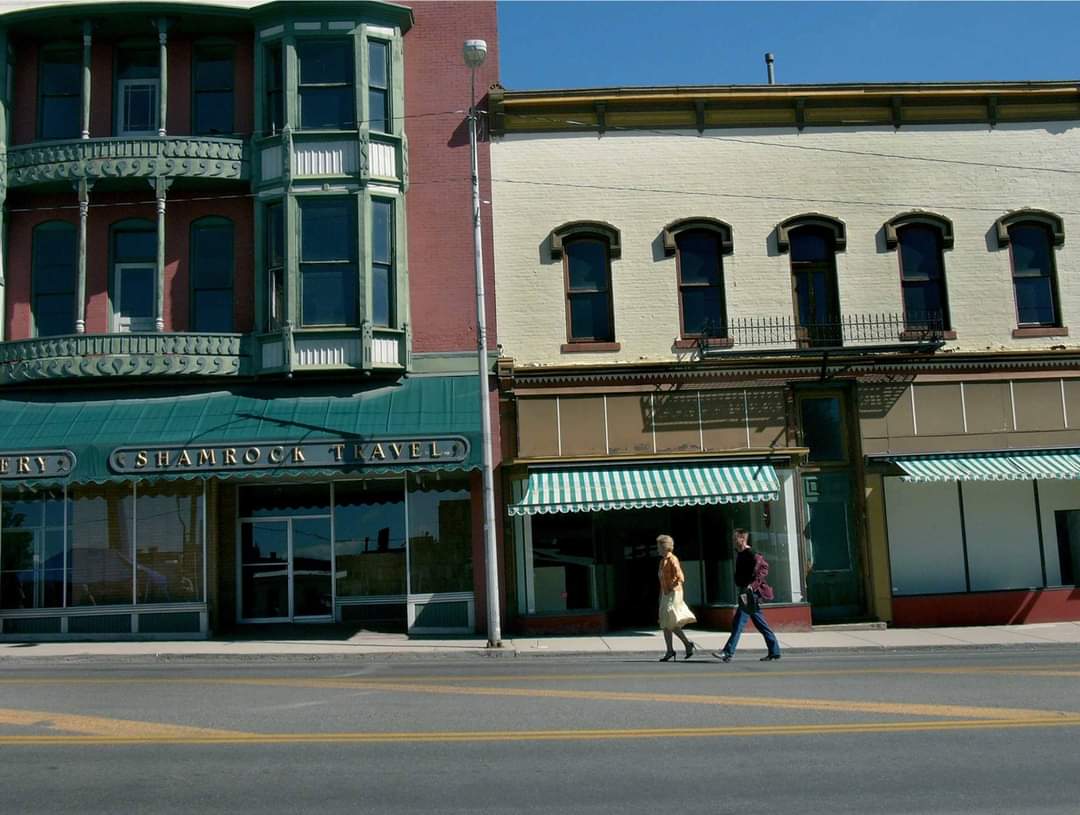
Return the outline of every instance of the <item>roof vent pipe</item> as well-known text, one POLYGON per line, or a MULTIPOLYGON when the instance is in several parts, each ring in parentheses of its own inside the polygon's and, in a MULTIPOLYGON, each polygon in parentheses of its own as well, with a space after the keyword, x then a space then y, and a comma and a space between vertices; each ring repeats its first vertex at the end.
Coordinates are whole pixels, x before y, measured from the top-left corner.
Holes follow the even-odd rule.
POLYGON ((767 52, 764 56, 767 69, 768 84, 771 85, 775 84, 774 62, 775 62, 774 56, 771 52, 767 52))

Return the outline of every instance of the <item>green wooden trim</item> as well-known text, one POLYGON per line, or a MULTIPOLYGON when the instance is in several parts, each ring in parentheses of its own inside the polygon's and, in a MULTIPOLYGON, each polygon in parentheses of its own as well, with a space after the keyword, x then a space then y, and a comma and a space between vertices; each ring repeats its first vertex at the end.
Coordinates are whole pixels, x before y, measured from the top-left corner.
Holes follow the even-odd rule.
POLYGON ((283 39, 284 75, 284 114, 285 122, 281 130, 291 132, 299 127, 299 108, 298 97, 299 67, 296 49, 296 38, 288 33, 283 39))
POLYGON ((266 214, 266 206, 274 201, 256 199, 254 203, 253 222, 253 237, 254 241, 253 254, 254 295, 255 299, 253 332, 265 331, 268 327, 269 319, 268 299, 269 294, 267 258, 265 250, 267 221, 266 214))
POLYGON ((289 194, 284 196, 285 265, 283 271, 283 277, 285 312, 283 323, 286 329, 300 326, 299 275, 300 220, 299 204, 296 196, 289 194))
MULTIPOLYGON (((370 273, 372 257, 370 235, 372 219, 371 208, 371 197, 364 188, 354 193, 354 205, 357 216, 355 226, 357 234, 357 291, 359 299, 357 311, 361 326, 372 324, 372 277, 370 273)), ((364 360, 369 359, 369 347, 364 347, 364 360)))

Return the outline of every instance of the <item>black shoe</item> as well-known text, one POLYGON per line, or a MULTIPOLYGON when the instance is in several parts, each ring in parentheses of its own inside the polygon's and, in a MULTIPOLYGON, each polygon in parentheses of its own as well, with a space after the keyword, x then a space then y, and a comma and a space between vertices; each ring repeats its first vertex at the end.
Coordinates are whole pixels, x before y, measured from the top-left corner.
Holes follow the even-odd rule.
POLYGON ((676 651, 670 651, 664 656, 659 659, 659 662, 666 662, 671 660, 676 657, 676 651))
POLYGON ((685 660, 689 660, 693 656, 697 649, 697 645, 693 642, 689 642, 685 647, 685 660))
POLYGON ((768 654, 760 659, 760 661, 766 661, 781 660, 781 654, 777 653, 775 654, 768 654))
POLYGON ((724 663, 730 662, 732 658, 730 654, 722 651, 712 652, 712 656, 724 663))

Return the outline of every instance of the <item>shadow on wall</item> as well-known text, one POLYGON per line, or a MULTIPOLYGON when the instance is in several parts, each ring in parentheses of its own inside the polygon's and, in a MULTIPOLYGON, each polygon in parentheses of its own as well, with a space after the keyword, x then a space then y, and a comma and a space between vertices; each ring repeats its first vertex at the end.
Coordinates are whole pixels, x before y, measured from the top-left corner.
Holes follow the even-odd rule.
POLYGON ((914 377, 906 376, 885 381, 862 385, 858 389, 858 404, 860 416, 864 418, 881 419, 885 418, 896 404, 907 392, 908 388, 912 386, 914 377))

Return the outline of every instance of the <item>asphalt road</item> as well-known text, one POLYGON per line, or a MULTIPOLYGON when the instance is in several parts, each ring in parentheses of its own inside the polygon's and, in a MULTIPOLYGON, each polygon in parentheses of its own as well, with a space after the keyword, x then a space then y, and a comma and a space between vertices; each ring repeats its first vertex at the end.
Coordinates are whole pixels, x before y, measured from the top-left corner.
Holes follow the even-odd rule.
POLYGON ((410 659, 98 661, 0 660, 0 813, 32 813, 496 813, 875 813, 1069 813, 1080 812, 1080 654, 1075 650, 1013 650, 785 658, 779 663, 761 663, 749 654, 725 666, 708 658, 660 665, 651 657, 410 659))

